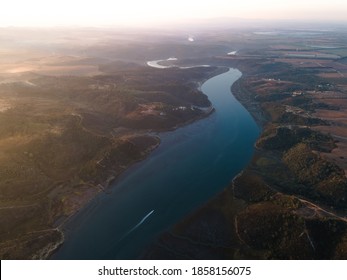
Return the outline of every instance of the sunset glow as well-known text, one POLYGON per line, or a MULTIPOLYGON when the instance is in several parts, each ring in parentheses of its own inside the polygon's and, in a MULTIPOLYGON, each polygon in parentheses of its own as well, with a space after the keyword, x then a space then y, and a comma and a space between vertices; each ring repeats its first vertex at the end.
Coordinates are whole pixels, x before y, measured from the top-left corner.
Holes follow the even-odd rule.
POLYGON ((48 1, 42 0, 6 0, 1 4, 0 17, 0 26, 38 26, 67 25, 131 25, 135 26, 150 25, 161 23, 173 23, 188 20, 223 17, 227 17, 251 19, 285 19, 308 20, 326 20, 345 21, 347 12, 347 2, 343 0, 333 0, 329 1, 315 0, 302 1, 298 0, 287 1, 265 0, 251 0, 235 1, 225 0, 203 1, 189 1, 183 0, 169 1, 149 0, 145 1, 137 0, 132 1, 96 0, 81 1, 59 0, 48 1))

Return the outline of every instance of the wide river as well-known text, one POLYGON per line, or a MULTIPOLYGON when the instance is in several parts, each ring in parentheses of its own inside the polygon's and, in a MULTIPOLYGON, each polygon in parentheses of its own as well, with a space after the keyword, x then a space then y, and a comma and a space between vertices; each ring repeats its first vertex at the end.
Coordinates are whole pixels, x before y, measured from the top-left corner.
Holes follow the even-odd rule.
POLYGON ((241 104, 231 95, 230 86, 241 77, 241 72, 235 69, 229 71, 209 79, 202 85, 201 89, 209 98, 216 110, 213 114, 208 117, 173 131, 159 134, 161 145, 146 159, 125 172, 113 186, 111 194, 101 194, 91 203, 74 217, 66 226, 66 240, 62 247, 53 255, 53 259, 134 259, 139 258, 144 250, 157 236, 226 187, 239 172, 245 167, 252 157, 255 142, 260 130, 251 116, 241 104))

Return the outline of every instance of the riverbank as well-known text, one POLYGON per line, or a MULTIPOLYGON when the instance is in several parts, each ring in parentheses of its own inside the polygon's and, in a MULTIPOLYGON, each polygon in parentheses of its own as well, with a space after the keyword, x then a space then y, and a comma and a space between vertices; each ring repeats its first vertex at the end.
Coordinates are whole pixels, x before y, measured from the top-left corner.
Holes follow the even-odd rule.
MULTIPOLYGON (((300 104, 296 96, 285 92, 283 85, 293 86, 293 82, 284 82, 285 72, 281 72, 281 82, 275 87, 277 73, 268 73, 263 77, 255 69, 263 67, 259 61, 246 76, 233 85, 232 90, 238 99, 248 110, 263 130, 256 144, 257 149, 250 163, 233 181, 226 189, 198 210, 194 212, 160 236, 144 253, 141 258, 148 259, 347 259, 347 237, 346 210, 347 184, 345 174, 339 166, 320 156, 320 152, 329 153, 336 147, 334 139, 315 128, 323 121, 309 115, 291 116, 294 110, 288 111, 281 109, 295 102, 303 106, 311 101, 306 99, 300 104), (283 96, 277 93, 277 87, 281 87, 284 92, 283 96), (269 83, 267 91, 260 90, 265 83, 269 83)), ((244 70, 250 66, 248 61, 244 66, 244 70)))
MULTIPOLYGON (((211 104, 208 110, 204 110, 200 109, 203 113, 187 121, 169 129, 162 129, 154 132, 153 130, 147 132, 148 136, 156 140, 156 144, 148 148, 143 152, 141 157, 133 161, 122 167, 122 171, 117 174, 108 175, 108 177, 105 182, 96 186, 98 190, 107 194, 108 193, 112 192, 112 185, 116 185, 118 181, 122 174, 127 171, 133 166, 138 163, 146 159, 160 144, 160 138, 157 133, 162 133, 166 131, 173 131, 181 127, 183 127, 207 117, 214 112, 214 108, 211 104)), ((71 219, 87 205, 91 203, 99 195, 97 194, 93 196, 87 196, 86 199, 80 199, 78 207, 75 207, 76 211, 64 219, 59 221, 58 229, 62 229, 61 234, 63 234, 65 226, 71 219), (80 202, 83 201, 83 203, 80 202)), ((200 91, 201 89, 201 85, 207 80, 214 76, 218 75, 227 71, 227 68, 216 68, 212 73, 204 77, 204 79, 194 83, 196 89, 200 91)), ((49 255, 54 254, 63 244, 60 239, 57 244, 49 245, 50 248, 53 248, 49 255)), ((43 249, 46 251, 48 249, 43 249)), ((102 162, 102 160, 99 161, 102 162)))
POLYGON ((215 113, 209 117, 173 131, 159 134, 162 143, 147 159, 144 163, 140 163, 119 180, 114 190, 110 196, 100 196, 98 205, 90 206, 87 214, 80 213, 68 227, 69 234, 68 241, 53 257, 58 259, 73 258, 91 258, 130 259, 137 258, 142 248, 146 247, 155 236, 169 226, 176 222, 192 210, 206 201, 230 180, 230 174, 237 174, 247 162, 252 154, 252 147, 258 134, 258 129, 249 114, 229 93, 230 84, 239 78, 241 73, 235 69, 206 81, 202 87, 203 92, 208 95, 216 109, 215 113), (129 235, 125 235, 152 210, 154 211, 144 224, 129 235), (85 244, 90 243, 89 239, 92 235, 98 241, 96 246, 86 249, 85 244), (212 181, 216 188, 210 188, 212 181), (164 165, 171 168, 163 168, 164 165))
POLYGON ((124 69, 110 65, 104 67, 102 76, 44 76, 36 74, 15 75, 1 84, 2 98, 8 100, 11 109, 1 112, 1 142, 3 153, 0 161, 1 171, 0 186, 2 195, 1 206, 0 255, 2 259, 22 259, 41 258, 63 241, 62 230, 75 214, 80 212, 101 194, 112 192, 108 186, 126 170, 148 156, 159 145, 159 140, 155 133, 171 130, 207 116, 212 110, 205 111, 198 108, 210 108, 210 102, 197 88, 198 81, 206 79, 219 68, 187 69, 168 69, 164 72, 160 70, 135 64, 129 68, 123 63, 124 69))
POLYGON ((260 128, 264 128, 268 121, 265 116, 260 104, 260 103, 255 101, 254 98, 253 94, 246 90, 247 89, 242 88, 242 82, 239 80, 232 85, 231 90, 232 93, 235 97, 247 110, 252 116, 260 128))
MULTIPOLYGON (((122 174, 128 170, 137 163, 138 163, 146 159, 160 144, 160 138, 156 136, 149 136, 155 139, 156 143, 141 152, 141 157, 130 162, 126 166, 122 165, 122 170, 116 174, 108 175, 113 171, 109 170, 104 173, 108 176, 103 183, 98 184, 90 187, 100 190, 91 196, 88 192, 85 197, 80 197, 78 204, 72 207, 75 209, 69 216, 62 219, 61 218, 57 220, 57 224, 58 224, 56 229, 62 237, 55 243, 49 244, 38 253, 36 259, 47 259, 51 257, 64 244, 65 240, 65 236, 64 232, 65 230, 65 226, 70 220, 74 218, 77 213, 83 210, 86 206, 94 201, 98 196, 101 192, 106 194, 106 195, 112 192, 112 186, 122 174)), ((99 173, 97 177, 103 177, 103 173, 99 173)))
MULTIPOLYGON (((114 174, 108 177, 103 184, 98 184, 97 188, 104 193, 109 194, 113 189, 112 185, 116 185, 120 178, 125 172, 129 173, 129 170, 135 165, 145 160, 153 151, 159 147, 161 140, 159 135, 164 132, 177 130, 178 128, 183 127, 200 120, 206 118, 215 111, 212 104, 206 110, 198 109, 203 112, 203 113, 173 127, 169 128, 156 130, 157 131, 150 130, 146 132, 141 132, 156 140, 156 143, 142 152, 142 157, 135 160, 122 167, 122 171, 117 174, 114 174)), ((100 194, 98 193, 92 197, 89 196, 85 199, 82 198, 83 203, 76 207, 76 211, 60 222, 58 227, 63 238, 55 244, 50 244, 49 247, 43 249, 45 257, 49 257, 59 250, 60 247, 63 246, 65 238, 64 236, 65 226, 70 220, 87 205, 93 202, 97 197, 100 194)), ((193 83, 195 89, 201 91, 201 85, 206 81, 214 76, 224 73, 229 69, 221 67, 222 68, 217 68, 211 73, 199 81, 193 83)))

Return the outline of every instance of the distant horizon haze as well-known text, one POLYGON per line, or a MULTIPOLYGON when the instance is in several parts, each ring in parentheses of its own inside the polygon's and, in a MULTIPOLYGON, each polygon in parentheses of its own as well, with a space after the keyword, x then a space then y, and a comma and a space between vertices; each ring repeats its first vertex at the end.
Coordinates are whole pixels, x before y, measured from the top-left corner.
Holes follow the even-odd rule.
POLYGON ((11 26, 28 27, 75 26, 104 26, 157 27, 163 25, 173 25, 185 22, 190 22, 220 18, 236 18, 244 20, 283 20, 325 22, 329 21, 338 22, 347 22, 347 0, 332 0, 328 1, 316 0, 308 0, 304 1, 296 0, 287 1, 265 0, 252 0, 232 1, 228 0, 198 1, 178 0, 174 1, 142 0, 125 1, 113 0, 78 0, 74 1, 68 0, 33 0, 29 1, 23 0, 4 0, 1 6, 0 15, 0 27, 6 27, 11 26))

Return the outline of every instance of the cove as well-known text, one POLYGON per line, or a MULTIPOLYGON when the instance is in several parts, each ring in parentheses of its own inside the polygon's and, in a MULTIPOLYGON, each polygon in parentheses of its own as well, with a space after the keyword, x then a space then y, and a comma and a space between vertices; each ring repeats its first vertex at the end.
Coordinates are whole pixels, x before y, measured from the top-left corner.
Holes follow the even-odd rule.
POLYGON ((53 259, 136 259, 141 257, 141 253, 154 241, 157 236, 226 187, 232 180, 249 162, 254 152, 254 144, 260 132, 259 128, 249 113, 232 95, 230 89, 232 84, 241 77, 241 72, 236 69, 229 69, 229 71, 209 79, 202 85, 201 89, 208 97, 215 109, 214 113, 208 117, 173 131, 157 134, 161 139, 161 144, 148 158, 137 164, 122 175, 112 188, 111 194, 101 194, 71 220, 65 227, 66 240, 59 250, 53 255, 53 259))

